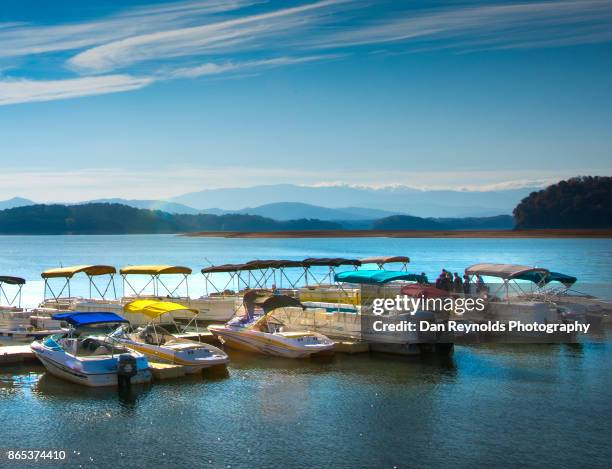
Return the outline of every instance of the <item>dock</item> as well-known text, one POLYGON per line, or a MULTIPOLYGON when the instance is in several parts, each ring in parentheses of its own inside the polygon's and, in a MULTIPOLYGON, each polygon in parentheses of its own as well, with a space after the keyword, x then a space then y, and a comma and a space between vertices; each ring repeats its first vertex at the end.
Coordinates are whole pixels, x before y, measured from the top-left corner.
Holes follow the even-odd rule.
POLYGON ((155 380, 162 380, 179 378, 185 376, 185 367, 182 365, 173 364, 156 362, 149 361, 149 368, 155 380))
POLYGON ((24 345, 10 346, 0 346, 0 365, 30 363, 38 361, 35 355, 32 351, 29 344, 24 345))

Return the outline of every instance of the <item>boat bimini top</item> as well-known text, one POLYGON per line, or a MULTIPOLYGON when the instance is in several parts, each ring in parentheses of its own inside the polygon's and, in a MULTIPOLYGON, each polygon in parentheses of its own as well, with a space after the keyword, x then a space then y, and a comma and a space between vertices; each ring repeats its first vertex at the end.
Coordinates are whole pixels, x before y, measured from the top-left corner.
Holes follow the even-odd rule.
POLYGON ((75 274, 83 273, 89 278, 89 296, 92 297, 92 287, 96 290, 103 300, 108 293, 111 286, 115 299, 116 293, 114 282, 114 275, 117 273, 115 267, 107 265, 76 265, 65 267, 55 268, 43 271, 41 275, 45 282, 44 291, 44 299, 47 299, 47 291, 51 294, 52 298, 56 300, 62 297, 63 291, 67 291, 68 297, 71 298, 70 285, 70 281, 75 274), (64 283, 60 291, 56 294, 48 280, 58 278, 64 279, 64 283), (94 279, 96 277, 104 276, 108 275, 109 279, 106 285, 99 286, 94 279))
POLYGON ((558 282, 562 284, 565 289, 569 289, 577 280, 578 278, 556 272, 552 272, 545 268, 508 264, 481 263, 483 264, 475 264, 466 268, 465 273, 470 276, 478 275, 498 278, 503 281, 495 293, 504 288, 506 298, 509 298, 509 286, 512 285, 512 289, 524 295, 529 293, 523 290, 517 280, 521 280, 533 283, 539 289, 543 292, 545 287, 552 282, 558 282))
POLYGON ((569 287, 577 281, 576 277, 556 272, 549 271, 548 269, 521 265, 484 263, 486 264, 475 264, 466 268, 465 273, 469 275, 480 275, 500 278, 504 280, 521 280, 530 281, 540 286, 553 282, 558 282, 563 284, 564 286, 569 287))
POLYGON ((403 256, 381 256, 377 257, 371 257, 359 259, 362 265, 369 264, 373 264, 377 265, 379 269, 383 269, 384 265, 393 263, 397 263, 401 264, 400 270, 405 271, 407 270, 407 265, 410 261, 409 257, 403 256))
POLYGON ((136 297, 142 296, 146 289, 152 284, 153 290, 153 296, 160 296, 166 293, 170 297, 175 297, 181 285, 185 284, 186 292, 186 296, 189 297, 188 277, 192 272, 191 268, 182 266, 166 265, 133 265, 120 268, 120 274, 123 281, 123 288, 124 296, 127 296, 125 286, 127 284, 136 297), (139 289, 132 285, 126 278, 131 275, 142 275, 149 276, 150 279, 143 287, 139 289), (167 286, 160 278, 161 275, 182 275, 180 282, 172 288, 167 286), (160 294, 160 285, 166 292, 160 294))
POLYGON ((70 324, 76 328, 82 326, 95 324, 116 323, 128 323, 128 321, 114 313, 110 312, 69 312, 65 313, 60 313, 52 315, 52 320, 64 321, 70 324))
POLYGON ((401 281, 424 282, 425 278, 421 275, 408 273, 404 271, 374 270, 358 270, 354 271, 341 272, 335 275, 335 281, 339 282, 348 283, 374 285, 383 285, 393 281, 401 281))
POLYGON ((234 290, 239 291, 243 288, 266 288, 269 282, 277 283, 277 275, 282 288, 283 278, 291 288, 297 288, 298 283, 303 279, 306 286, 311 280, 320 285, 328 278, 331 283, 336 268, 343 266, 351 266, 356 269, 362 264, 361 260, 344 258, 307 258, 302 260, 269 259, 263 260, 258 259, 239 264, 227 264, 205 267, 201 271, 205 278, 207 295, 209 285, 218 293, 224 291, 233 284, 234 290), (212 274, 224 273, 229 275, 229 279, 222 289, 218 289, 210 279, 212 274), (290 268, 302 269, 302 273, 297 280, 293 280, 288 277, 284 270, 290 268), (328 267, 327 272, 318 279, 310 269, 314 267, 328 267))
POLYGON ((189 313, 191 317, 187 324, 183 326, 183 330, 186 330, 191 324, 193 322, 197 331, 198 328, 196 319, 199 311, 174 302, 161 301, 155 300, 144 299, 140 300, 136 300, 125 304, 123 308, 125 313, 130 314, 141 314, 150 319, 149 323, 154 325, 154 321, 164 315, 168 314, 178 331, 180 329, 178 325, 175 321, 175 317, 170 313, 178 312, 180 311, 189 313))
POLYGON ((21 302, 22 288, 26 281, 26 280, 20 277, 10 276, 0 276, 0 305, 2 302, 3 297, 9 307, 21 307, 21 302), (9 297, 5 288, 4 285, 9 285, 17 287, 17 291, 9 297))
POLYGON ((151 300, 136 300, 124 305, 124 311, 127 313, 140 313, 152 319, 156 319, 162 315, 178 311, 188 311, 196 315, 198 314, 198 310, 178 304, 179 303, 151 300))

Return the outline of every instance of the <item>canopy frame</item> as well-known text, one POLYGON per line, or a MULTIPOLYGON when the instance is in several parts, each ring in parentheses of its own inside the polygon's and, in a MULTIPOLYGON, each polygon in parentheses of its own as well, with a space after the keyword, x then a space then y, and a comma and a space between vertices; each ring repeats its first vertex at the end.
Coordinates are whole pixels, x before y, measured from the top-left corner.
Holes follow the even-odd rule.
POLYGON ((12 307, 17 306, 15 307, 21 308, 22 294, 22 289, 25 282, 21 283, 15 283, 7 282, 0 278, 0 303, 3 297, 6 300, 7 306, 12 307), (9 297, 6 289, 4 285, 11 285, 16 286, 16 292, 9 297))
MULTIPOLYGON (((182 306, 184 308, 182 310, 191 311, 193 314, 192 318, 184 325, 177 323, 175 317, 169 313, 176 311, 180 311, 181 309, 177 309, 172 311, 163 312, 156 317, 151 319, 147 325, 151 325, 157 341, 159 338, 156 326, 156 319, 157 321, 157 326, 161 326, 161 317, 166 315, 170 316, 172 323, 176 328, 179 333, 184 333, 187 329, 192 323, 194 324, 196 333, 198 338, 198 342, 203 342, 201 337, 197 319, 198 315, 198 311, 192 308, 177 304, 178 306, 182 306)), ((124 312, 126 308, 131 302, 124 306, 124 312)), ((163 303, 162 301, 159 302, 163 303)))
POLYGON ((71 281, 74 275, 82 272, 88 277, 89 298, 93 298, 92 294, 94 289, 98 294, 100 299, 104 300, 111 289, 115 300, 117 296, 114 279, 115 271, 114 267, 108 266, 76 266, 44 271, 41 275, 44 280, 44 288, 43 299, 48 300, 47 291, 54 301, 58 301, 62 298, 72 298, 71 293, 71 281), (53 288, 50 280, 56 278, 60 278, 64 279, 64 283, 58 293, 53 288), (108 281, 100 285, 96 283, 95 278, 104 276, 108 274, 108 281), (65 273, 59 274, 50 274, 55 270, 65 270, 65 273), (62 296, 65 290, 68 294, 67 297, 62 296), (95 270, 98 268, 104 268, 100 271, 95 270))
POLYGON ((409 257, 403 256, 389 256, 385 257, 381 256, 377 257, 364 258, 360 259, 361 265, 370 264, 375 264, 378 268, 382 270, 386 264, 400 264, 399 270, 407 272, 408 268, 408 264, 410 261, 409 257))
POLYGON ((159 293, 165 291, 170 298, 176 298, 180 297, 177 293, 183 284, 185 285, 186 293, 186 297, 189 297, 189 284, 188 280, 189 274, 185 273, 154 273, 150 274, 144 273, 121 272, 122 282, 123 296, 128 296, 126 293, 126 284, 133 293, 135 297, 142 297, 149 286, 152 285, 153 289, 153 296, 158 297, 163 296, 163 293, 159 293), (146 275, 150 277, 146 284, 140 288, 131 284, 127 277, 130 275, 146 275), (172 287, 167 285, 163 280, 162 275, 179 275, 182 277, 178 283, 172 287))
POLYGON ((488 264, 476 264, 466 268, 464 273, 468 275, 470 283, 474 282, 474 278, 483 277, 489 277, 498 278, 502 281, 493 292, 489 291, 488 294, 497 295, 502 291, 502 297, 507 303, 510 299, 510 292, 516 292, 520 296, 527 296, 531 293, 526 291, 517 280, 524 280, 529 281, 539 287, 540 283, 544 281, 549 272, 547 269, 543 268, 527 266, 506 264, 497 264, 492 263, 488 264), (520 277, 526 274, 536 274, 541 275, 541 279, 538 281, 522 279, 520 277))

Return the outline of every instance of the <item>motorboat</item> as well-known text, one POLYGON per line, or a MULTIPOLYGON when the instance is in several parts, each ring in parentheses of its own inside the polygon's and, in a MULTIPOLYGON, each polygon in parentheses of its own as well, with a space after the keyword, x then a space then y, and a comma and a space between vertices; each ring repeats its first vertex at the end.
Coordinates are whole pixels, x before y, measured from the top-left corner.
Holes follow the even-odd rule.
POLYGON ((152 377, 146 356, 139 352, 131 350, 126 347, 110 343, 107 338, 108 334, 127 322, 124 318, 110 312, 68 312, 53 314, 52 319, 67 322, 71 327, 67 333, 53 335, 31 344, 31 349, 50 374, 74 383, 92 387, 115 386, 122 382, 128 382, 134 384, 150 382, 152 377))
POLYGON ((186 331, 190 325, 183 326, 175 322, 172 315, 178 312, 191 314, 193 318, 191 322, 195 322, 198 311, 173 302, 165 302, 153 300, 136 300, 124 305, 124 311, 128 317, 134 314, 141 314, 150 318, 150 322, 145 326, 134 329, 129 325, 124 324, 108 336, 112 343, 120 345, 144 354, 151 360, 183 365, 187 374, 199 372, 206 368, 226 365, 229 361, 229 357, 223 350, 205 343, 180 337, 181 333, 172 333, 171 330, 181 330, 186 331))
POLYGON ((258 292, 249 292, 244 297, 246 313, 244 316, 234 318, 225 325, 212 325, 207 328, 226 346, 240 350, 288 358, 304 358, 317 354, 334 352, 334 342, 319 332, 288 330, 273 314, 278 310, 287 307, 300 307, 299 301, 292 297, 281 295, 266 296, 262 297, 257 295, 258 292))

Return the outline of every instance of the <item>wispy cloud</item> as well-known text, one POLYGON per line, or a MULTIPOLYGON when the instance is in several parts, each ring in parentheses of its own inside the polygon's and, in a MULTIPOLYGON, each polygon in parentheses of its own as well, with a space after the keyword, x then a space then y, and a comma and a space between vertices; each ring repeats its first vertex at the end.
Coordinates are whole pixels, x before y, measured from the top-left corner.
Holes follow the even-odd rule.
POLYGON ((263 39, 276 38, 289 33, 294 35, 321 17, 314 12, 347 3, 347 0, 324 0, 295 7, 282 9, 256 15, 242 17, 195 27, 182 28, 134 36, 89 49, 74 56, 68 62, 71 67, 82 72, 102 72, 128 66, 138 62, 196 55, 226 52, 238 48, 242 51, 246 48, 261 47, 260 43, 263 39))
POLYGON ((37 25, 25 23, 0 23, 0 57, 14 57, 53 52, 81 49, 141 34, 191 25, 211 20, 216 14, 240 9, 261 2, 253 0, 211 0, 206 2, 194 1, 171 3, 131 9, 113 16, 94 21, 53 25, 37 25))
POLYGON ((612 3, 608 0, 594 0, 562 1, 489 5, 443 8, 427 11, 412 11, 396 15, 392 18, 379 20, 357 27, 346 28, 304 44, 311 48, 330 48, 349 47, 387 43, 404 43, 430 41, 439 41, 430 48, 443 47, 463 50, 477 46, 488 46, 492 48, 510 48, 543 47, 607 41, 612 40, 612 3))
POLYGON ((125 75, 107 75, 105 76, 83 77, 60 80, 10 80, 0 81, 0 105, 40 101, 46 101, 119 92, 134 90, 146 86, 152 82, 151 78, 142 78, 125 75))
POLYGON ((215 75, 253 69, 270 68, 304 63, 325 60, 330 60, 342 57, 342 55, 336 54, 321 55, 296 57, 278 57, 266 59, 240 62, 207 63, 191 67, 178 68, 173 70, 166 75, 166 78, 193 78, 208 75, 215 75))
POLYGON ((278 57, 260 60, 239 62, 207 63, 194 66, 160 71, 153 76, 138 77, 124 74, 99 75, 58 80, 38 80, 16 79, 0 80, 0 106, 11 104, 41 101, 49 101, 70 98, 135 90, 146 87, 156 82, 184 78, 192 78, 209 75, 218 75, 236 73, 243 71, 255 71, 261 69, 300 64, 308 62, 334 59, 343 56, 336 54, 296 57, 278 57))
POLYGON ((40 25, 12 22, 0 23, 0 57, 3 73, 0 79, 0 105, 34 101, 42 101, 138 89, 160 80, 196 78, 202 76, 223 74, 237 76, 236 72, 295 65, 338 57, 349 50, 384 44, 400 44, 408 52, 445 48, 461 52, 479 50, 563 46, 612 40, 612 0, 561 0, 515 3, 507 2, 494 4, 477 1, 471 5, 451 3, 444 7, 378 8, 379 3, 360 0, 307 0, 290 7, 261 0, 192 0, 130 9, 95 21, 50 25, 40 25), (46 54, 44 62, 54 80, 34 80, 23 68, 40 54, 46 54))

